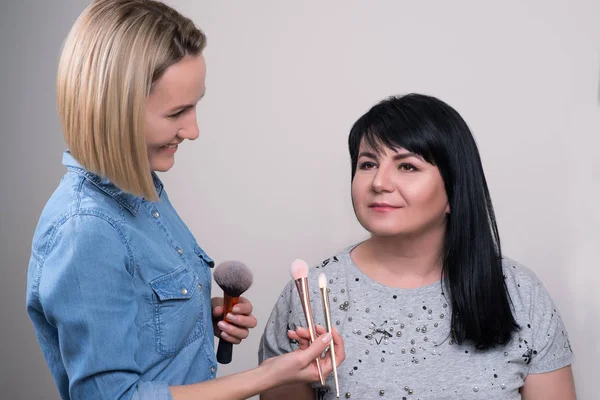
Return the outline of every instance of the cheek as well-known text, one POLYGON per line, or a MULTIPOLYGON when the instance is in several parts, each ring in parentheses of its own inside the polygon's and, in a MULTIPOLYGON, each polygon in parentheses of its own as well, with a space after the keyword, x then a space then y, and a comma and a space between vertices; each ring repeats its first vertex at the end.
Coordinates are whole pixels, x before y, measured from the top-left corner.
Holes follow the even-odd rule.
POLYGON ((439 179, 434 178, 423 182, 419 185, 414 187, 410 194, 407 194, 407 197, 411 198, 413 202, 423 207, 428 212, 437 213, 437 208, 445 208, 447 203, 447 199, 443 182, 439 179))
POLYGON ((401 196, 403 197, 410 207, 416 208, 427 207, 437 202, 444 197, 444 190, 443 183, 440 178, 430 172, 417 174, 399 176, 396 182, 396 187, 401 196))
POLYGON ((164 118, 151 117, 146 119, 145 132, 146 143, 148 147, 159 147, 163 145, 174 137, 177 131, 172 121, 164 118))
POLYGON ((352 201, 355 206, 361 204, 365 201, 365 197, 368 193, 367 185, 364 179, 362 179, 356 175, 352 182, 351 187, 351 193, 352 201))

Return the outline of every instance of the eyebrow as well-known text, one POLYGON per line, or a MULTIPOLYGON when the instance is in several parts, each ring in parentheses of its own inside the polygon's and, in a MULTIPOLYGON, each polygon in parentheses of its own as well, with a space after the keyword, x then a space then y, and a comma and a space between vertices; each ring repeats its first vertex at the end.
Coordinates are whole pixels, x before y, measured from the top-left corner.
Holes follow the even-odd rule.
MULTIPOLYGON (((169 114, 177 111, 182 111, 186 109, 194 107, 197 104, 182 104, 184 105, 179 105, 171 108, 166 112, 169 113, 169 114)), ((205 96, 206 92, 206 89, 204 93, 203 93, 198 101, 199 101, 205 96)))
MULTIPOLYGON (((412 157, 422 160, 422 157, 411 152, 408 152, 404 153, 396 154, 393 158, 395 161, 400 160, 412 157)), ((371 152, 364 151, 359 153, 358 157, 365 157, 370 158, 376 160, 378 158, 376 154, 372 152, 371 152)))

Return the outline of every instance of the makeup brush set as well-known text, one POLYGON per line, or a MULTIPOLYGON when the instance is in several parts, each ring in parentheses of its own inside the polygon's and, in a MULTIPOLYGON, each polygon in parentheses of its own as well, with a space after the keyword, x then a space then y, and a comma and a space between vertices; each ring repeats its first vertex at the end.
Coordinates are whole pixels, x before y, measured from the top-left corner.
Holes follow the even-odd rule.
MULTIPOLYGON (((252 273, 246 265, 237 261, 225 261, 215 268, 214 275, 215 282, 224 290, 224 301, 222 319, 226 316, 238 302, 241 295, 249 289, 253 281, 252 273)), ((310 338, 310 343, 314 342, 317 336, 310 300, 308 281, 308 273, 309 267, 305 261, 298 259, 291 264, 291 273, 299 294, 310 338)), ((322 272, 319 277, 319 285, 327 332, 331 335, 333 329, 331 321, 331 315, 326 276, 322 272)), ((229 364, 232 359, 232 344, 220 338, 217 353, 217 359, 220 364, 229 364)), ((336 390, 336 395, 339 399, 339 385, 335 352, 333 342, 330 343, 329 349, 333 366, 333 372, 336 390)), ((316 363, 321 385, 325 386, 325 380, 321 369, 320 358, 316 358, 316 363)))
MULTIPOLYGON (((291 274, 297 288, 309 333, 311 344, 316 338, 316 329, 313 317, 312 309, 310 303, 310 299, 308 283, 308 273, 309 267, 305 261, 298 259, 291 264, 291 274)), ((319 276, 319 285, 323 310, 327 332, 331 334, 333 329, 331 319, 330 305, 327 287, 327 280, 325 274, 321 273, 319 276)), ((339 384, 337 370, 337 365, 334 346, 332 341, 329 349, 333 366, 333 372, 336 391, 336 397, 339 397, 339 384)), ((321 385, 324 386, 325 384, 319 358, 317 358, 316 363, 319 375, 321 385)))

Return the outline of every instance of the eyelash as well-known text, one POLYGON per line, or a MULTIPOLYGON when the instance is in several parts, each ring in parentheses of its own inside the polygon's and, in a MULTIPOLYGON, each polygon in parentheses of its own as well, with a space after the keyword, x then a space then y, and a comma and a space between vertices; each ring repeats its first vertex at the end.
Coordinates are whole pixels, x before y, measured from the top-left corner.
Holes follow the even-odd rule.
MULTIPOLYGON (((413 164, 407 163, 401 163, 398 167, 398 169, 403 171, 410 172, 416 171, 418 170, 413 164)), ((359 169, 362 170, 368 170, 373 168, 377 165, 373 162, 369 161, 366 161, 359 164, 359 169)))
POLYGON ((186 109, 184 109, 176 113, 169 116, 169 118, 173 118, 174 119, 180 116, 188 110, 186 109))

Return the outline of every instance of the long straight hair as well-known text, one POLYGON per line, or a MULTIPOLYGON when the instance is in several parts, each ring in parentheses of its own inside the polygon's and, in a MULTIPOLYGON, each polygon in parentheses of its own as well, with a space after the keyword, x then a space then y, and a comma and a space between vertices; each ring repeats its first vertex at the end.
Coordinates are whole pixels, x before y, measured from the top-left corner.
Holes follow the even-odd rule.
POLYGON ((352 180, 356 171, 360 144, 363 140, 377 151, 381 151, 383 146, 392 149, 402 148, 421 156, 429 163, 438 167, 443 180, 450 207, 447 219, 443 250, 442 284, 444 292, 449 294, 452 307, 451 327, 453 339, 458 343, 471 342, 478 350, 508 343, 519 327, 514 318, 503 275, 501 246, 494 212, 478 149, 472 134, 466 123, 456 110, 437 98, 419 94, 409 94, 404 96, 396 96, 383 100, 358 119, 351 129, 348 142, 352 166, 352 180))

